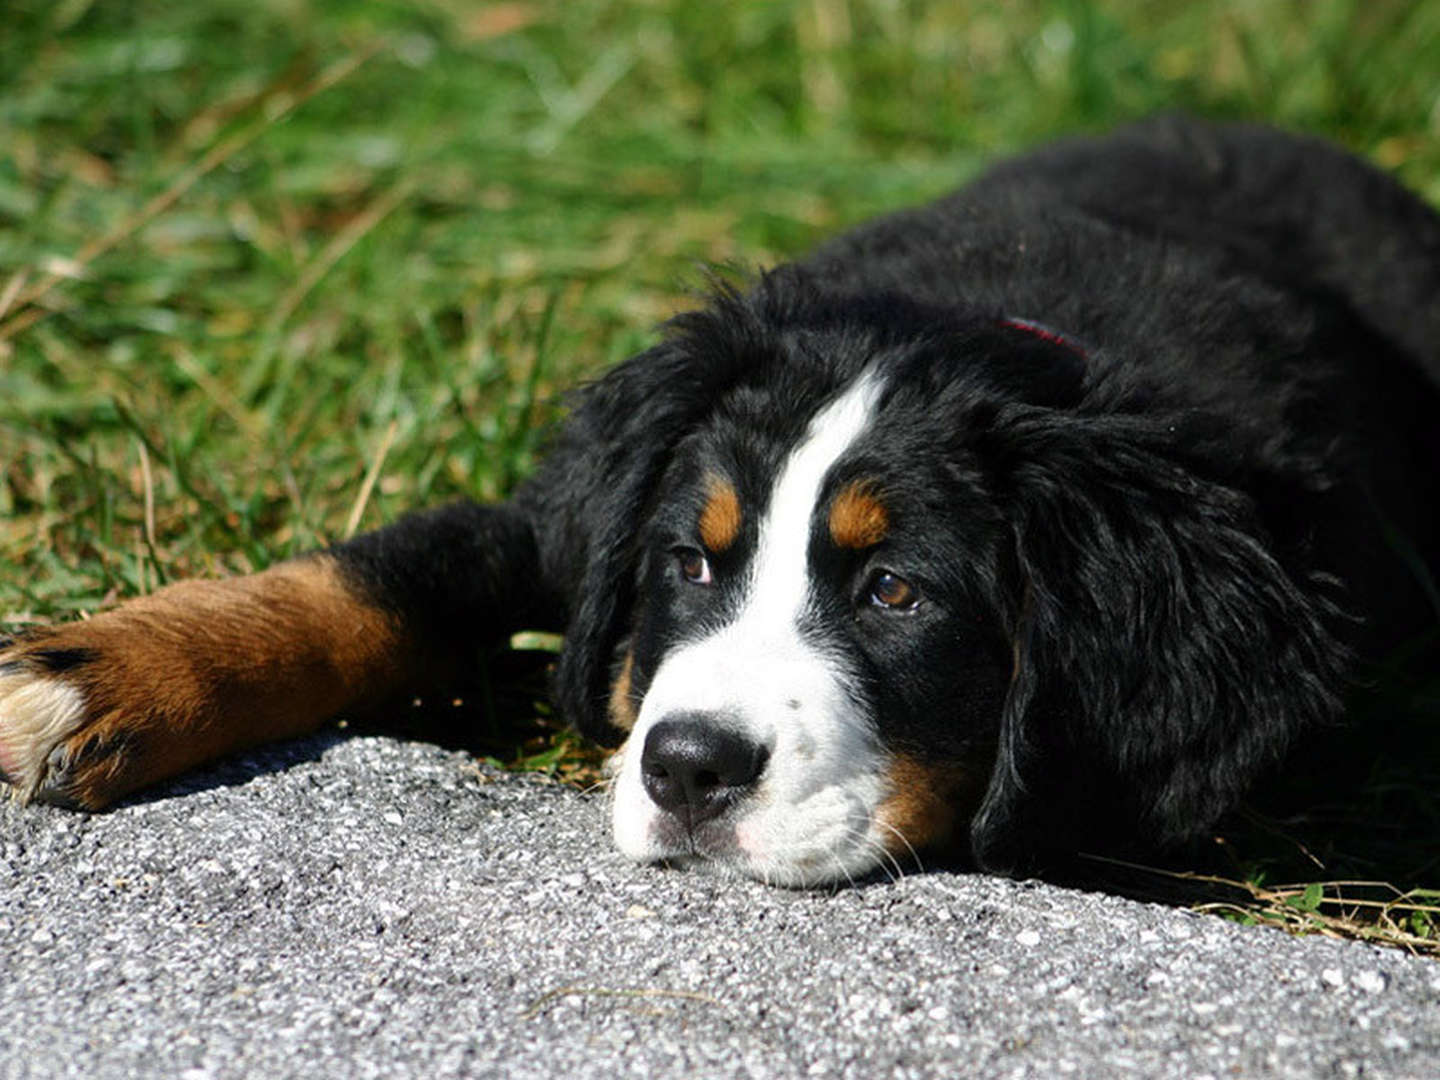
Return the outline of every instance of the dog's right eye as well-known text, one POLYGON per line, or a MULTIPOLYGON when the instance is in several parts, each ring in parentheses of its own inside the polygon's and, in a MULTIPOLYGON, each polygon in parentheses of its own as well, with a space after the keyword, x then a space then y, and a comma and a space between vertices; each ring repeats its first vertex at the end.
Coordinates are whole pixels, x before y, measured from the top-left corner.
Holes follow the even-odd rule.
POLYGON ((869 583, 869 599, 872 604, 889 611, 903 614, 913 612, 919 603, 919 593, 910 582, 888 570, 881 569, 875 572, 869 583))
POLYGON ((688 547, 679 547, 673 551, 681 576, 689 583, 699 585, 710 585, 713 581, 713 575, 707 558, 700 550, 688 547))

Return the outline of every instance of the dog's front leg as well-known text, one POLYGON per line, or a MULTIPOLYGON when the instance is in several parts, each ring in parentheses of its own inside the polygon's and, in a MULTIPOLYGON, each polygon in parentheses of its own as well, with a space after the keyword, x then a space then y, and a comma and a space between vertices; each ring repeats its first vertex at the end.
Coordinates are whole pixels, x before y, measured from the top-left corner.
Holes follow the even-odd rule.
POLYGON ((179 583, 81 622, 30 632, 0 643, 0 769, 22 800, 35 798, 96 809, 131 791, 238 749, 311 731, 339 712, 381 704, 403 690, 456 674, 487 643, 501 641, 516 629, 551 626, 557 617, 540 581, 533 529, 515 506, 486 507, 462 504, 417 515, 343 545, 240 578, 179 583))

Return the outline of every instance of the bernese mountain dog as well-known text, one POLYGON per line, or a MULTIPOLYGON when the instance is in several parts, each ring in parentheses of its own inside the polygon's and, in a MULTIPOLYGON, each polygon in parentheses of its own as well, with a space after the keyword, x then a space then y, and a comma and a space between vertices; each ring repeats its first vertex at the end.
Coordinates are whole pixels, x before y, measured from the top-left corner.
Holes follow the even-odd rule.
POLYGON ((564 716, 588 737, 614 747, 611 826, 616 845, 635 860, 704 865, 796 887, 843 880, 920 852, 956 853, 984 870, 1027 873, 1075 851, 1162 849, 1208 828, 1297 743, 1337 724, 1368 663, 1435 634, 1440 523, 1440 217, 1394 181, 1327 144, 1269 130, 1163 117, 1103 137, 1066 140, 1004 163, 937 203, 880 218, 738 287, 717 283, 703 306, 671 320, 661 341, 580 391, 540 470, 503 505, 447 505, 249 577, 178 584, 87 620, 23 633, 0 649, 0 768, 19 796, 92 809, 212 758, 449 683, 522 629, 564 632, 553 689, 564 716))

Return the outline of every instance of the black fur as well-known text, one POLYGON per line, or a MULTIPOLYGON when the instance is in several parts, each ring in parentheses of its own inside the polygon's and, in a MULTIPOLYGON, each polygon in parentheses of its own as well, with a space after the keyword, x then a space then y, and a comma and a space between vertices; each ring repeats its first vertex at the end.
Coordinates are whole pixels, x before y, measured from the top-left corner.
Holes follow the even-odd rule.
MULTIPOLYGON (((1165 119, 1100 139, 1065 142, 999 166, 947 200, 870 223, 740 291, 719 287, 704 308, 673 320, 663 341, 583 390, 542 471, 504 508, 459 507, 417 518, 336 549, 356 580, 408 621, 426 648, 453 655, 525 627, 566 632, 555 688, 566 717, 593 739, 618 742, 605 710, 621 652, 635 650, 631 698, 639 700, 679 621, 710 617, 670 587, 677 506, 692 520, 705 463, 726 460, 759 491, 818 403, 877 361, 896 374, 876 425, 858 449, 896 481, 897 552, 935 605, 906 627, 849 619, 849 600, 837 592, 834 621, 859 658, 885 743, 941 761, 993 754, 993 774, 970 831, 971 852, 983 867, 1019 871, 1076 848, 1160 848, 1205 829, 1305 733, 1336 723, 1363 664, 1434 630, 1440 489, 1440 219, 1388 178, 1323 144, 1267 131, 1165 119)), ((820 572, 847 582, 855 569, 834 563, 820 572)))

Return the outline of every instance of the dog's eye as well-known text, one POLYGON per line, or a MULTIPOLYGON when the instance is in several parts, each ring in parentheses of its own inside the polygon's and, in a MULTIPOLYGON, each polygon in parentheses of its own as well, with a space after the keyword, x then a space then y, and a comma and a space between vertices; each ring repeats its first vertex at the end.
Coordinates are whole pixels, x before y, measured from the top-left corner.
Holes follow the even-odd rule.
POLYGON ((688 547, 675 548, 673 553, 682 577, 689 583, 699 585, 709 585, 714 580, 708 560, 700 550, 688 547))
POLYGON ((910 582, 896 574, 884 569, 875 572, 869 583, 869 599, 872 604, 894 612, 906 612, 914 610, 918 602, 918 592, 910 582))

